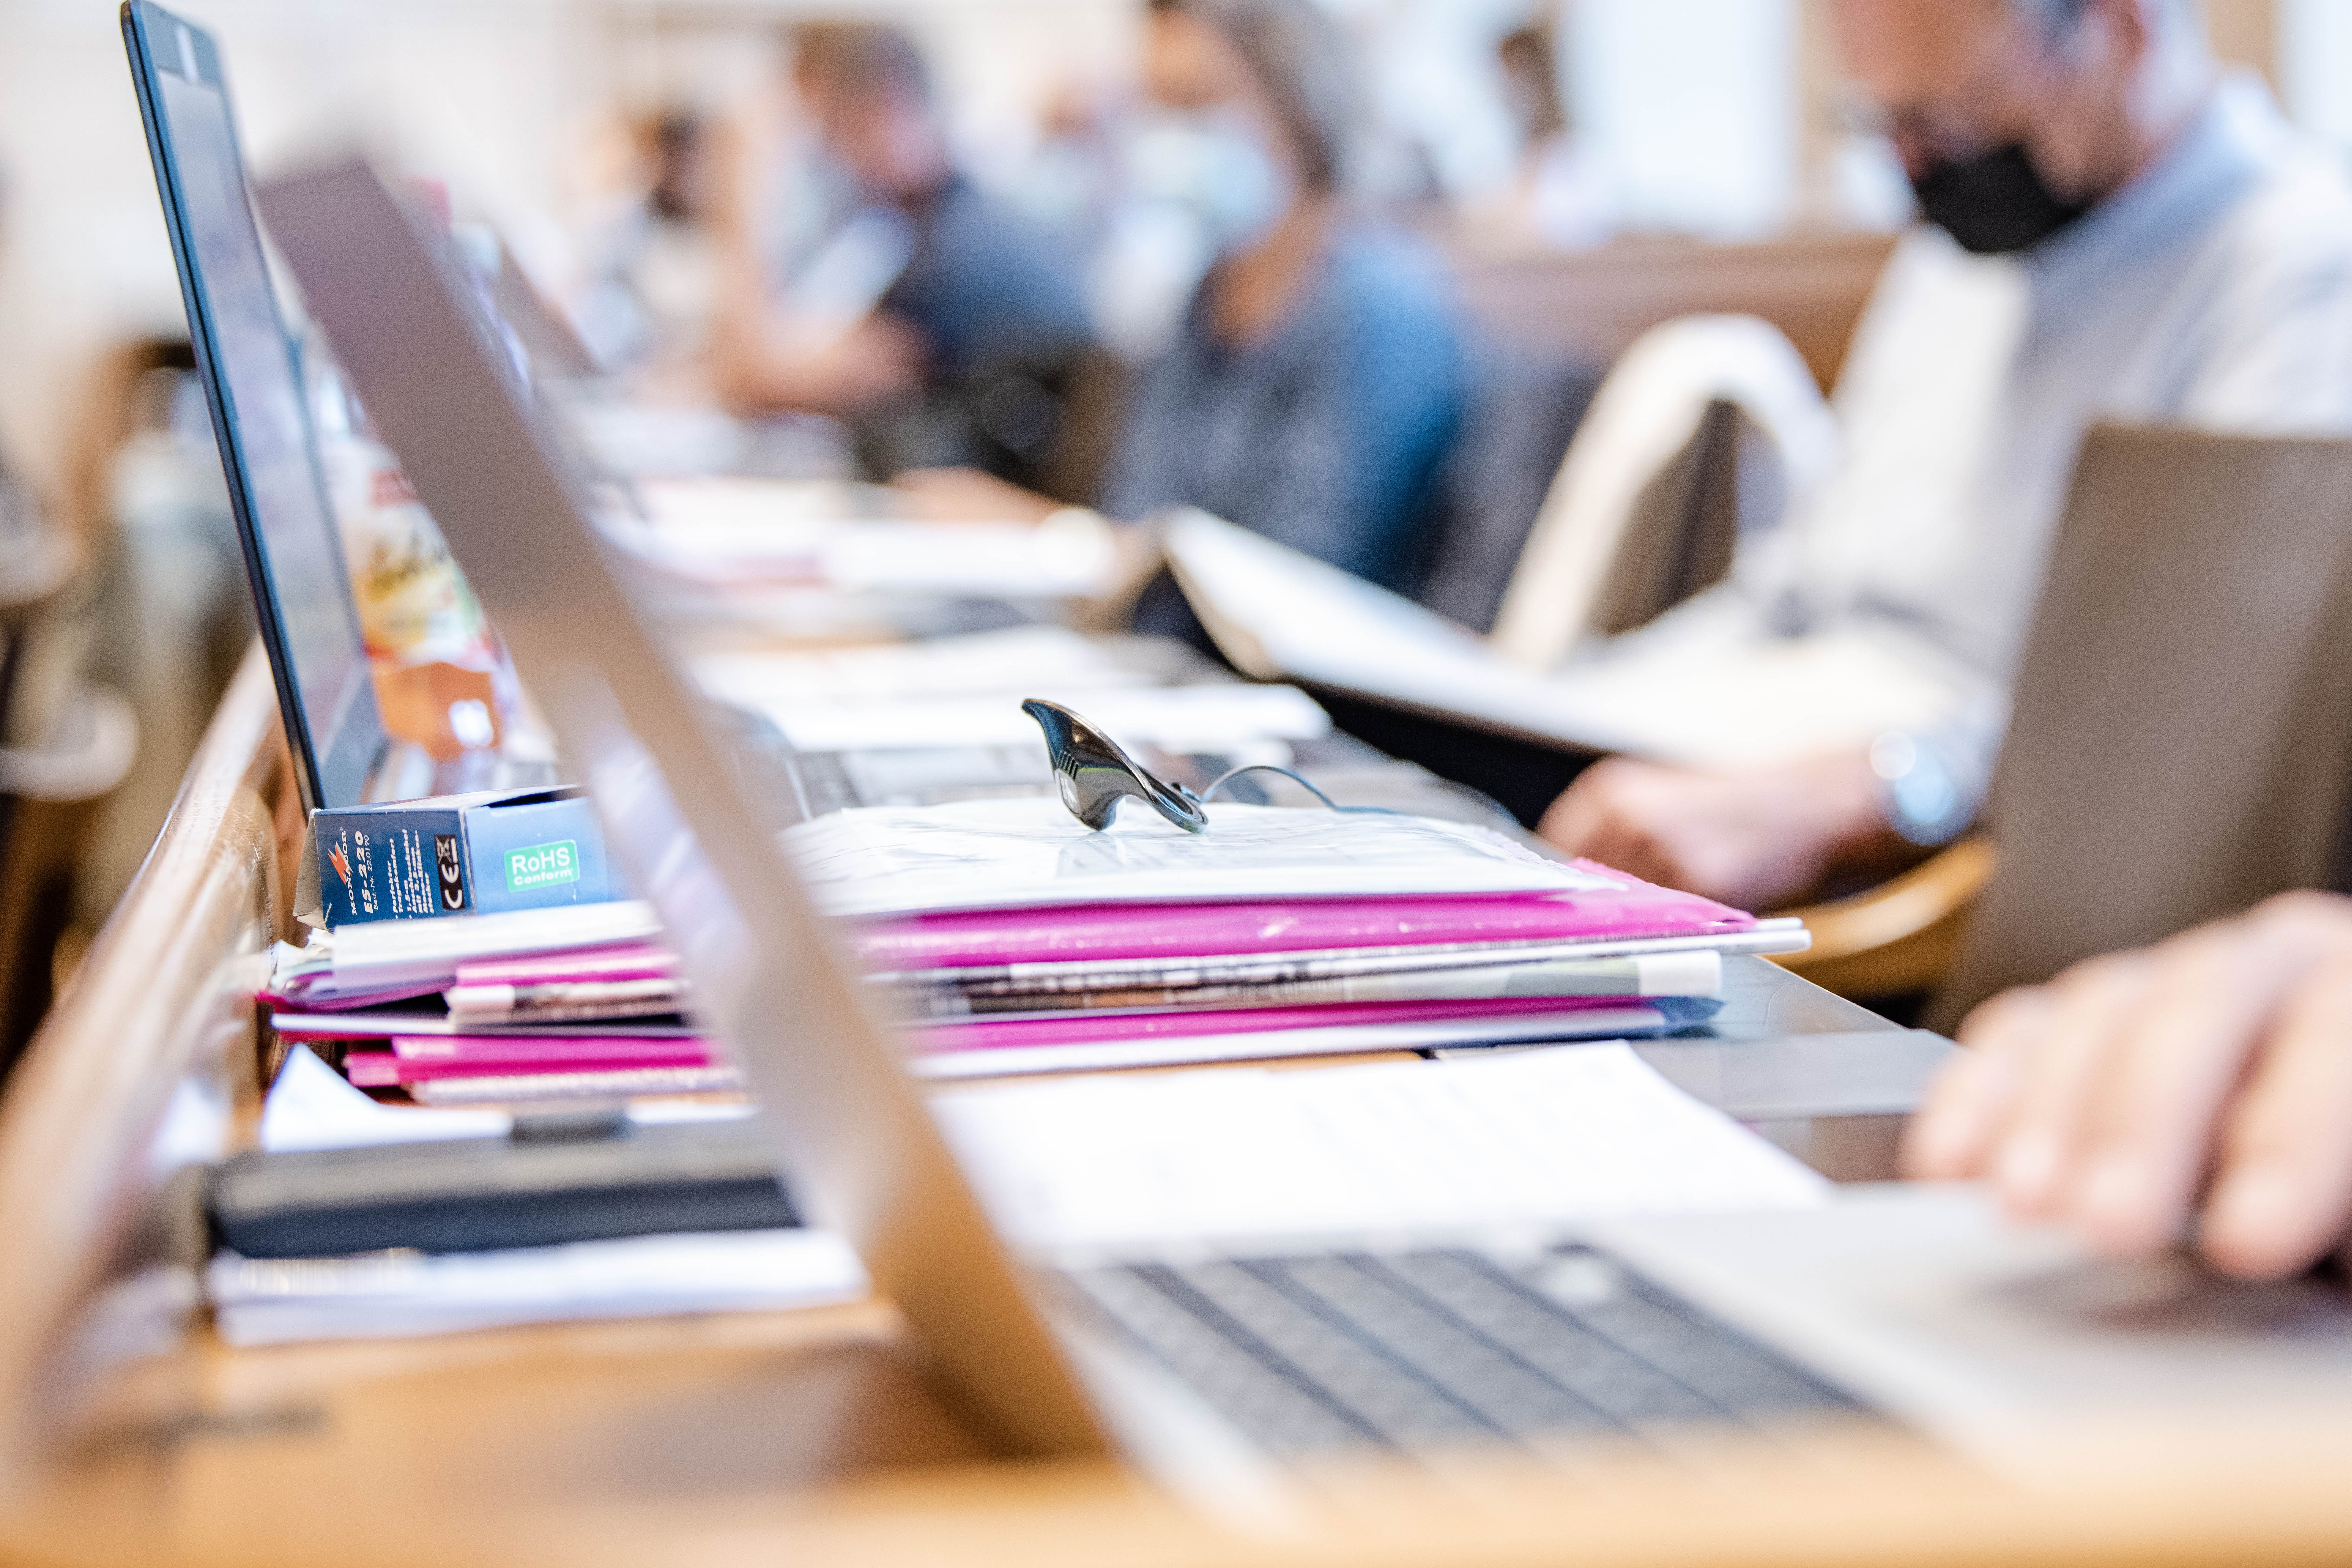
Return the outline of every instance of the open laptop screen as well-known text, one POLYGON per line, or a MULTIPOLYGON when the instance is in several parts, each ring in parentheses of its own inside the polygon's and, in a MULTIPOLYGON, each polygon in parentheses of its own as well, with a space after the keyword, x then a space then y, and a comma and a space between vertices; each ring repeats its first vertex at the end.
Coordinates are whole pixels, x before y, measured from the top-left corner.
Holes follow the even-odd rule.
POLYGON ((246 183, 218 55, 209 36, 142 0, 124 6, 125 33, 178 267, 195 353, 205 381, 262 629, 308 808, 358 804, 384 745, 336 522, 316 453, 298 361, 278 310, 246 183))

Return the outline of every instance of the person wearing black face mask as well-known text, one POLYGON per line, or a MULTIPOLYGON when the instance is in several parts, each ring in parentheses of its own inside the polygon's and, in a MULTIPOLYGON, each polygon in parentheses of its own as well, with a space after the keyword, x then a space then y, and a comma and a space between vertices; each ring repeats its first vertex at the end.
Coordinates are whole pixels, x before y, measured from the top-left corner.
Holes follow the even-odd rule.
POLYGON ((1972 255, 1999 255, 2027 250, 2083 217, 2131 172, 2125 159, 2179 127, 2200 95, 2209 70, 2192 70, 2185 58, 2150 85, 2156 89, 2140 110, 2095 112, 2100 99, 2122 88, 2121 58, 2132 45, 2090 0, 2025 0, 2007 6, 2005 36, 1987 49, 1956 93, 1911 87, 1877 109, 1878 128, 1896 145, 1924 217, 1972 255))
POLYGON ((1836 877, 1882 873, 1968 827, 2006 722, 2009 689, 2084 431, 2102 418, 2248 434, 2352 435, 2352 187, 2331 155, 2292 133, 2258 80, 2217 69, 2193 0, 1831 0, 1847 71, 1917 192, 1922 222, 1897 243, 1858 330, 1833 404, 1846 443, 1837 472, 1739 546, 1730 578, 1605 650, 1617 679, 1644 658, 1686 673, 1696 659, 1752 664, 1760 650, 1813 639, 1823 658, 1787 660, 1790 680, 1820 686, 1789 700, 1820 711, 1856 690, 1907 689, 1920 717, 1894 733, 1856 714, 1850 743, 1771 765, 1706 773, 1615 757, 1589 767, 1548 812, 1540 830, 1563 849, 1754 909, 1797 900, 1836 877))
POLYGON ((1937 159, 1911 182, 1923 217, 1944 229, 1965 250, 1980 256, 2022 251, 2063 229, 2091 210, 2091 201, 2067 198, 2053 193, 2041 176, 2021 143, 2010 142, 1967 159, 1937 159))

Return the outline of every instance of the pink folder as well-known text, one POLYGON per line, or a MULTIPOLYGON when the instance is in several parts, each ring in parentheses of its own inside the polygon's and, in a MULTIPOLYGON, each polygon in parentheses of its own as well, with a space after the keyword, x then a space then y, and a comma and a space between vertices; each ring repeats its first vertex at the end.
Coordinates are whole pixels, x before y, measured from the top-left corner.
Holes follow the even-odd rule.
POLYGON ((1702 898, 1635 881, 1581 860, 1578 866, 1627 882, 1623 890, 1557 894, 1158 905, 1105 905, 923 915, 861 930, 852 939, 860 958, 874 971, 897 971, 1010 963, 1122 959, 1469 942, 1557 942, 1731 934, 1755 926, 1753 915, 1702 898))
POLYGON ((1114 1040, 1354 1026, 1407 1024, 1444 1020, 1624 1009, 1628 998, 1541 998, 1538 997, 1226 1009, 1173 1009, 1156 1013, 976 1022, 913 1031, 914 1048, 926 1053, 1099 1042, 1114 1040))
POLYGON ((344 1058, 346 1074, 356 1087, 386 1087, 443 1079, 502 1075, 705 1067, 720 1064, 724 1058, 705 1037, 667 1040, 595 1037, 428 1037, 394 1038, 391 1051, 352 1051, 344 1058))

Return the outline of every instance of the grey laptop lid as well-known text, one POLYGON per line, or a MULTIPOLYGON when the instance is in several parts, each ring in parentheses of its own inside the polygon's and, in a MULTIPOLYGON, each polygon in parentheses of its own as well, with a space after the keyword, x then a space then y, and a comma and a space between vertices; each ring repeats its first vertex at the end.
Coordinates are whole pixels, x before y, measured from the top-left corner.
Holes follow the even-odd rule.
POLYGON ((263 187, 259 205, 343 364, 450 543, 592 789, 631 879, 656 904, 712 1020, 755 1085, 801 1207, 857 1247, 878 1289, 906 1313, 935 1366, 1012 1451, 1095 1456, 1108 1450, 1101 1426, 832 940, 762 821, 730 752, 590 522, 581 486, 472 297, 369 169, 353 163, 263 187))

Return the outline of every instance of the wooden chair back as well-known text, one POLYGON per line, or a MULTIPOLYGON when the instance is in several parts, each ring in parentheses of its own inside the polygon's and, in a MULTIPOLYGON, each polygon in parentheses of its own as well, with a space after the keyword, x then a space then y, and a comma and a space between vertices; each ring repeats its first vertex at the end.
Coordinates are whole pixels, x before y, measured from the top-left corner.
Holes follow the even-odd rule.
POLYGON ((1456 243, 1446 247, 1454 278, 1468 315, 1490 333, 1521 350, 1604 367, 1643 331, 1671 319, 1698 312, 1759 315, 1788 334, 1825 391, 1833 384, 1863 310, 1893 243, 1887 235, 1808 235, 1759 244, 1727 246, 1660 239, 1626 240, 1591 251, 1496 253, 1456 243))

